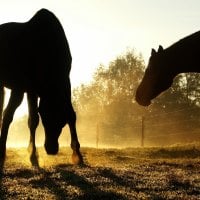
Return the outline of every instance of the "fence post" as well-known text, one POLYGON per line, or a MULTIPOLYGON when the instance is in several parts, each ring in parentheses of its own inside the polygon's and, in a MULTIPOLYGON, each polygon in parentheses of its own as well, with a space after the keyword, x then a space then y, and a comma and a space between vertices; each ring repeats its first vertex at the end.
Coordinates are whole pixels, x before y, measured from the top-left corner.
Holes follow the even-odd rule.
POLYGON ((98 148, 99 142, 99 121, 96 126, 96 148, 98 148))
POLYGON ((142 116, 141 123, 141 147, 144 147, 144 120, 145 120, 144 116, 142 116))

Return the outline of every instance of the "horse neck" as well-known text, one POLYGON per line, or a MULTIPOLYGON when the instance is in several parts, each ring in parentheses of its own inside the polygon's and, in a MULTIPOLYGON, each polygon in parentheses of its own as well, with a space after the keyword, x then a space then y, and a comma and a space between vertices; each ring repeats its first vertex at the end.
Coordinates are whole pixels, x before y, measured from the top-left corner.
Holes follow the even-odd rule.
POLYGON ((179 42, 164 50, 164 59, 163 59, 165 63, 169 69, 174 75, 175 76, 181 73, 194 72, 200 72, 200 70, 199 52, 200 48, 197 46, 196 48, 193 43, 189 43, 189 42, 186 44, 182 42, 179 43, 179 42))
POLYGON ((174 55, 171 51, 165 50, 165 51, 160 59, 161 59, 161 63, 160 64, 162 68, 163 66, 163 71, 165 71, 165 75, 166 74, 168 78, 172 79, 180 73, 182 73, 182 71, 179 66, 180 66, 180 62, 178 58, 175 56, 174 55))

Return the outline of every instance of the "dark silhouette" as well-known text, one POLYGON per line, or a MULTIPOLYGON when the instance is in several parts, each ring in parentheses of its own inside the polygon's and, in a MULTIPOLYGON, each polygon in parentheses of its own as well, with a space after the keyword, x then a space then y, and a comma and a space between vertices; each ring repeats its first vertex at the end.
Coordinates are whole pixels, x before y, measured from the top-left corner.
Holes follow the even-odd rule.
POLYGON ((157 53, 153 48, 151 54, 148 66, 146 70, 143 78, 136 92, 136 101, 140 104, 144 106, 148 106, 151 102, 151 100, 158 96, 162 92, 168 89, 172 85, 174 77, 180 73, 193 72, 200 72, 200 62, 199 58, 200 46, 200 31, 182 39, 164 50, 160 45, 157 53))
POLYGON ((37 164, 37 159, 35 141, 35 131, 39 121, 39 113, 41 117, 45 132, 45 149, 48 154, 57 154, 59 148, 58 139, 63 127, 68 123, 71 134, 71 147, 73 151, 72 160, 77 164, 82 162, 82 157, 79 150, 80 146, 77 136, 75 124, 76 122, 76 115, 73 109, 71 101, 71 89, 69 76, 72 60, 67 40, 63 29, 59 21, 53 13, 45 9, 41 9, 27 23, 8 23, 0 25, 0 114, 2 119, 2 114, 4 91, 4 87, 11 88, 11 94, 8 105, 3 115, 3 121, 1 129, 0 146, 0 158, 5 159, 6 143, 9 126, 12 121, 15 110, 21 103, 23 98, 24 92, 27 92, 27 96, 29 112, 28 124, 30 129, 30 142, 29 147, 31 150, 31 158, 32 164, 37 164), (38 107, 38 97, 40 99, 38 107))

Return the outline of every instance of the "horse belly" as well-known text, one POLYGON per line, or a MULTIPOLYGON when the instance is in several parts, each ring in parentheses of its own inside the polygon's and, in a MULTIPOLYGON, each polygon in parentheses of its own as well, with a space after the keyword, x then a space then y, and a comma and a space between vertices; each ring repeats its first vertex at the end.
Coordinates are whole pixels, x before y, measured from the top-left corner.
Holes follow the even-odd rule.
POLYGON ((8 65, 4 66, 0 65, 0 80, 1 84, 2 84, 6 87, 10 89, 19 89, 25 91, 31 88, 32 82, 31 78, 30 77, 26 72, 28 70, 23 70, 23 68, 22 67, 18 67, 14 65, 10 66, 8 65))

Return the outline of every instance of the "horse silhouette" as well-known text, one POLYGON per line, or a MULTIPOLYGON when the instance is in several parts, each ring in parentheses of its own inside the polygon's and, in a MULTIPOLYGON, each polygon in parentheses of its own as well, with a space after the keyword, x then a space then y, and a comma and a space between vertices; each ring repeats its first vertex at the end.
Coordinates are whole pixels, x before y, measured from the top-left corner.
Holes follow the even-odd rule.
POLYGON ((168 89, 172 85, 174 77, 180 73, 195 72, 200 73, 200 61, 199 57, 200 47, 200 31, 199 31, 180 40, 164 50, 162 46, 159 46, 157 53, 153 48, 152 50, 148 65, 143 78, 141 82, 136 91, 136 100, 140 105, 147 106, 151 104, 151 100, 158 96, 159 94, 168 89))
POLYGON ((72 59, 68 43, 62 26, 56 16, 51 12, 45 9, 40 9, 28 22, 22 23, 13 22, 0 25, 0 119, 2 119, 2 115, 4 95, 4 87, 11 88, 11 93, 10 98, 7 106, 4 112, 2 122, 0 142, 0 158, 4 160, 6 151, 6 143, 9 126, 12 121, 15 110, 21 104, 24 94, 27 93, 28 107, 29 115, 28 120, 28 124, 30 131, 30 140, 29 147, 31 150, 31 159, 32 163, 37 160, 35 141, 35 132, 38 125, 40 114, 45 133, 45 149, 48 154, 57 154, 59 148, 58 139, 63 127, 68 123, 71 135, 71 147, 73 151, 72 158, 73 162, 77 164, 83 162, 80 150, 80 146, 77 135, 76 128, 76 115, 72 106, 71 99, 71 88, 69 76, 72 59))

